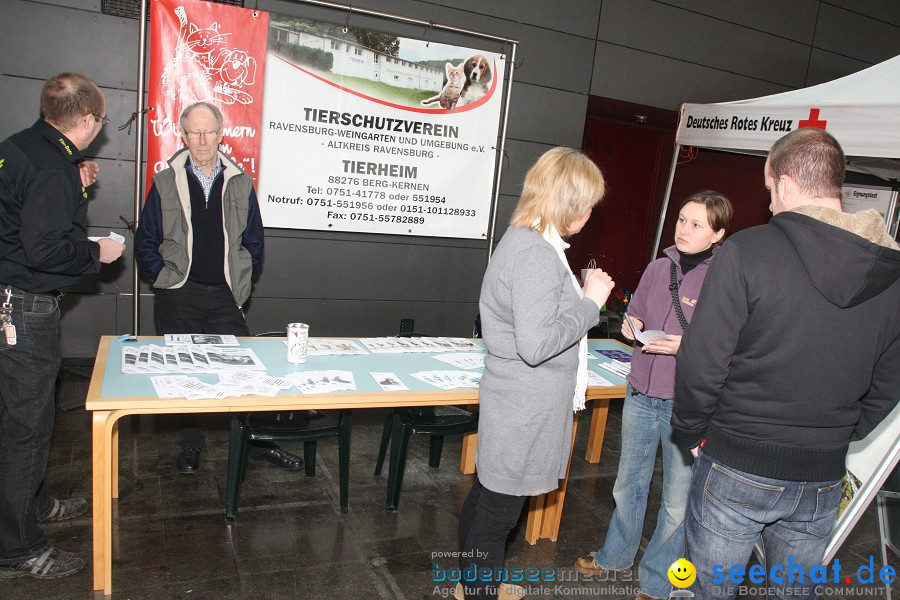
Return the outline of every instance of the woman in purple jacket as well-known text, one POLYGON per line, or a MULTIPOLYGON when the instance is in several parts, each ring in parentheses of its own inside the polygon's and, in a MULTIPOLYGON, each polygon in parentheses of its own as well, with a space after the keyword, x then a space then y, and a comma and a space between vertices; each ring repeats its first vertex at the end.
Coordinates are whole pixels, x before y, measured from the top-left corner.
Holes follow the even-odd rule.
MULTIPOLYGON (((615 571, 627 571, 619 576, 630 581, 632 565, 641 540, 649 490, 658 446, 662 445, 663 465, 663 490, 656 528, 639 565, 640 592, 636 599, 669 598, 672 587, 668 578, 669 566, 683 556, 683 522, 691 475, 691 456, 672 441, 670 423, 674 395, 675 357, 683 333, 693 314, 709 264, 729 225, 733 209, 729 200, 717 192, 706 190, 690 195, 681 205, 675 232, 675 245, 664 250, 665 257, 650 262, 629 305, 628 315, 639 330, 663 330, 668 337, 648 343, 633 355, 623 411, 619 469, 613 492, 616 505, 602 549, 577 559, 575 566, 579 572, 588 575, 616 577, 615 571)), ((622 329, 623 336, 634 341, 634 333, 625 319, 622 329)))

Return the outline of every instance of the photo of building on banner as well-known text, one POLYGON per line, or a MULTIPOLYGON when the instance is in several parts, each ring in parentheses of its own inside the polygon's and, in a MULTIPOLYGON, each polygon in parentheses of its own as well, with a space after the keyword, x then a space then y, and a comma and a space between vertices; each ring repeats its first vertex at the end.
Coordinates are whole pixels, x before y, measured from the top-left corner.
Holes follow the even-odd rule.
POLYGON ((265 169, 259 180, 259 199, 264 225, 273 227, 485 239, 489 225, 504 76, 505 55, 351 28, 345 33, 341 26, 271 14, 270 19, 261 154, 265 169))
POLYGON ((260 127, 262 116, 268 13, 194 0, 153 0, 151 7, 148 106, 153 108, 147 115, 148 129, 147 181, 167 166, 168 159, 183 146, 179 117, 184 108, 198 102, 208 102, 218 107, 224 115, 224 128, 220 150, 256 179, 259 171, 260 127))

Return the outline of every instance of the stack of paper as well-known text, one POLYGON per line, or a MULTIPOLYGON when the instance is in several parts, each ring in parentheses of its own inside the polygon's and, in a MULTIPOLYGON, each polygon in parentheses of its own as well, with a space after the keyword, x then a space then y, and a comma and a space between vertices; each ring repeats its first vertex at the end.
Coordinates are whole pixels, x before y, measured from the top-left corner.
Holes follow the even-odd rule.
POLYGON ((450 364, 458 368, 467 369, 484 369, 484 364, 485 354, 481 353, 476 354, 472 353, 454 353, 452 354, 447 354, 434 356, 433 358, 450 364))
POLYGON ((219 381, 218 387, 226 391, 229 396, 256 395, 271 397, 276 396, 280 390, 289 390, 293 385, 287 378, 271 376, 257 371, 229 371, 218 373, 219 381))
POLYGON ((206 398, 223 399, 228 397, 228 393, 214 385, 207 384, 195 377, 181 376, 151 376, 151 381, 159 398, 168 398, 183 397, 189 400, 206 399, 206 398))
POLYGON ((208 345, 239 346, 237 338, 233 335, 203 334, 164 334, 164 341, 167 346, 182 345, 208 345))
POLYGON ((626 378, 630 372, 631 367, 629 363, 618 362, 616 359, 608 362, 602 362, 598 363, 598 366, 622 378, 626 378))
POLYGON ((396 337, 388 338, 367 338, 359 340, 373 353, 435 352, 453 352, 481 350, 479 346, 470 340, 463 338, 431 337, 412 337, 408 338, 396 337))
POLYGON ((137 346, 127 346, 122 348, 122 373, 192 373, 218 371, 253 370, 265 371, 266 368, 251 348, 232 348, 213 346, 190 345, 169 347, 153 345, 137 346))
POLYGON ((462 388, 478 388, 482 374, 463 371, 423 371, 425 372, 411 373, 412 376, 430 385, 446 390, 462 388))
POLYGON ((395 373, 389 372, 370 372, 371 375, 382 389, 384 391, 399 391, 410 390, 400 379, 395 373))
POLYGON ((613 386, 614 384, 608 380, 596 373, 588 369, 588 387, 599 386, 613 386))
POLYGON ((368 353, 366 350, 359 346, 356 342, 351 340, 329 339, 321 339, 311 338, 308 342, 308 355, 363 355, 368 353))
POLYGON ((349 371, 328 370, 326 371, 307 371, 290 373, 286 376, 290 381, 302 394, 317 394, 341 391, 356 391, 357 389, 353 373, 349 371))

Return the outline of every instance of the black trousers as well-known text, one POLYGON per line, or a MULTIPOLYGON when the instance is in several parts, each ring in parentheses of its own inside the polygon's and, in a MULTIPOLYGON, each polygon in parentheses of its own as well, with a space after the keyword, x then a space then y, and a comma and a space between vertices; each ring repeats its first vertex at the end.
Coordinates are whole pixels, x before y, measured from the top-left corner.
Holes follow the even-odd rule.
POLYGON ((504 565, 506 541, 510 532, 519 520, 526 497, 501 494, 485 488, 476 477, 469 494, 461 510, 459 520, 459 537, 460 565, 463 575, 462 581, 466 599, 497 599, 498 577, 504 565), (478 573, 477 580, 468 580, 467 574, 478 573), (483 572, 487 569, 491 569, 491 575, 485 578, 483 572))
MULTIPOLYGON (((171 334, 187 334, 191 333, 248 336, 249 330, 243 312, 237 305, 228 284, 214 285, 204 285, 188 281, 179 289, 154 289, 154 323, 158 335, 171 334)), ((203 433, 197 423, 197 415, 185 415, 179 419, 181 425, 180 438, 181 447, 203 447, 205 440, 203 433)))
MULTIPOLYGON (((35 294, 0 284, 0 294, 7 288, 11 289, 12 323, 16 328, 17 344, 6 344, 6 337, 0 334, 0 565, 7 566, 40 556, 49 545, 36 520, 52 508, 52 500, 44 480, 49 458, 55 415, 54 391, 60 363, 58 299, 54 296, 35 294)), ((7 300, 4 293, 0 302, 7 300)))

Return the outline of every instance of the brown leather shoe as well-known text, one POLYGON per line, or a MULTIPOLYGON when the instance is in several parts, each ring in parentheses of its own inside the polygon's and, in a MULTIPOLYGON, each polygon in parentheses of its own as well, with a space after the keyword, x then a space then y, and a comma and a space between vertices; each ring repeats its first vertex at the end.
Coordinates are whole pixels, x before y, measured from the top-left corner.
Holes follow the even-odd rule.
MULTIPOLYGON (((575 562, 575 570, 582 574, 593 576, 604 576, 610 571, 597 564, 594 560, 594 553, 579 557, 575 562)), ((612 571, 618 573, 627 574, 631 574, 631 567, 618 571, 612 571)))

